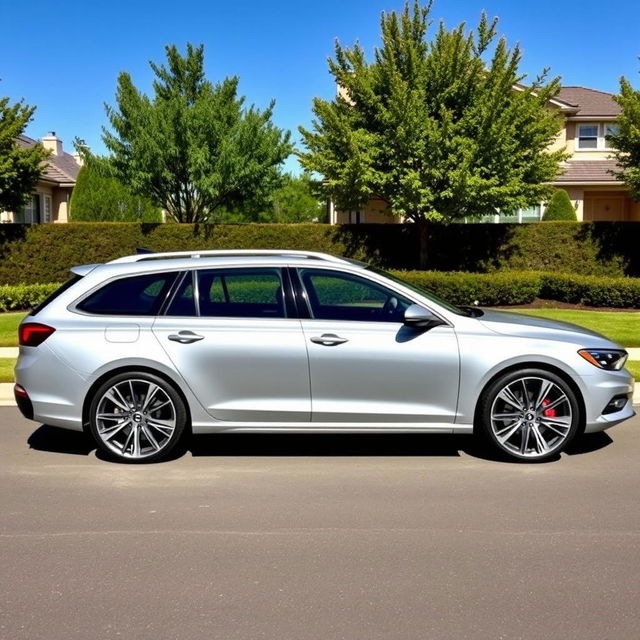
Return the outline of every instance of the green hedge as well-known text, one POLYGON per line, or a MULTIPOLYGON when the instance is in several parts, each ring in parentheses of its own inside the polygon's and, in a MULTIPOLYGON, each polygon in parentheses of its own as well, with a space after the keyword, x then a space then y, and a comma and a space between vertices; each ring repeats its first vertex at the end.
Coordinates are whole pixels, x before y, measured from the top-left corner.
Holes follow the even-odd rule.
MULTIPOLYGON (((117 223, 71 223, 60 225, 0 225, 0 283, 14 284, 52 282, 66 280, 71 265, 105 261, 134 252, 136 247, 148 247, 158 251, 179 250, 260 248, 314 250, 357 258, 387 269, 416 269, 418 252, 416 230, 413 225, 354 225, 290 224, 200 225, 117 223)), ((434 224, 429 226, 430 269, 437 271, 489 272, 509 270, 577 273, 602 276, 640 276, 640 223, 602 223, 551 222, 527 224, 461 224, 446 226, 434 224)))
MULTIPOLYGON (((413 285, 430 291, 453 304, 470 305, 476 302, 482 306, 505 306, 531 303, 535 298, 543 298, 560 302, 577 303, 595 307, 640 308, 640 278, 618 278, 548 273, 504 272, 492 274, 482 274, 458 272, 449 273, 422 271, 392 271, 391 273, 413 285)), ((0 311, 20 310, 29 308, 38 304, 59 285, 53 283, 29 285, 0 285, 0 311)), ((256 291, 247 291, 248 299, 254 300, 256 291)))
POLYGON ((36 306, 42 302, 47 296, 58 288, 59 283, 49 283, 47 284, 7 285, 0 286, 0 312, 16 310, 24 310, 36 306))
POLYGON ((507 272, 491 274, 484 274, 457 272, 452 273, 420 271, 395 271, 391 273, 415 286, 429 290, 441 298, 453 304, 464 305, 470 305, 476 302, 482 306, 512 305, 527 304, 533 301, 539 295, 542 282, 541 276, 536 273, 513 273, 507 272))

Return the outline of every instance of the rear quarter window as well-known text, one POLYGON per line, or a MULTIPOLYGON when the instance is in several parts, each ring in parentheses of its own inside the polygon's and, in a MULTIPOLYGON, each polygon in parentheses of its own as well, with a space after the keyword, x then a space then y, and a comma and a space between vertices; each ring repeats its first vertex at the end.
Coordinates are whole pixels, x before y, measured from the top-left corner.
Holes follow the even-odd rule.
POLYGON ((160 308, 177 274, 173 273, 162 273, 125 277, 109 282, 77 304, 76 308, 87 313, 103 315, 156 315, 160 308))

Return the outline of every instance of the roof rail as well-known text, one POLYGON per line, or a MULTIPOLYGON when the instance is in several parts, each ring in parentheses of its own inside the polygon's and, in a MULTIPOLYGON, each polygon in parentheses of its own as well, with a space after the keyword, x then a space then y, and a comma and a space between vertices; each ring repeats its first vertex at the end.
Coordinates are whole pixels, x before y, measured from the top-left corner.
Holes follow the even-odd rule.
POLYGON ((110 264, 138 262, 162 259, 191 258, 222 257, 231 257, 272 256, 304 258, 323 260, 330 262, 347 263, 352 263, 353 261, 346 258, 339 257, 320 252, 292 250, 245 249, 247 250, 215 250, 193 251, 163 252, 132 255, 126 256, 110 261, 110 264))

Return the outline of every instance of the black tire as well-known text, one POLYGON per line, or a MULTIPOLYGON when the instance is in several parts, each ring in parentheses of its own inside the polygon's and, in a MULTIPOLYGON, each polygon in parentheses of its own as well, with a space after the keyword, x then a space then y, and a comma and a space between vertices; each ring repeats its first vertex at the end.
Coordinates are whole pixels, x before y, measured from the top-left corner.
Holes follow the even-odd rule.
POLYGON ((500 453, 514 459, 532 462, 541 462, 557 457, 576 435, 580 424, 580 406, 575 392, 567 382, 556 374, 542 369, 528 368, 509 372, 497 378, 485 391, 480 400, 479 415, 481 435, 500 453))
POLYGON ((98 387, 92 397, 89 410, 89 431, 98 449, 117 461, 129 463, 146 463, 159 461, 167 457, 180 441, 188 421, 187 413, 184 402, 173 386, 157 375, 139 371, 129 371, 113 376, 98 387))

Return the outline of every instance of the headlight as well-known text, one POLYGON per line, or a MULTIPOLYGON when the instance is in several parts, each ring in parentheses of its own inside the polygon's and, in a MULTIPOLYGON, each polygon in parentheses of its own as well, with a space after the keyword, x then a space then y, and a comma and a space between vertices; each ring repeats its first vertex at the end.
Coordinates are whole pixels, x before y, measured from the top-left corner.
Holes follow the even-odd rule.
POLYGON ((584 349, 577 351, 581 356, 596 367, 607 370, 619 370, 623 368, 628 356, 627 352, 624 350, 592 349, 584 349))

